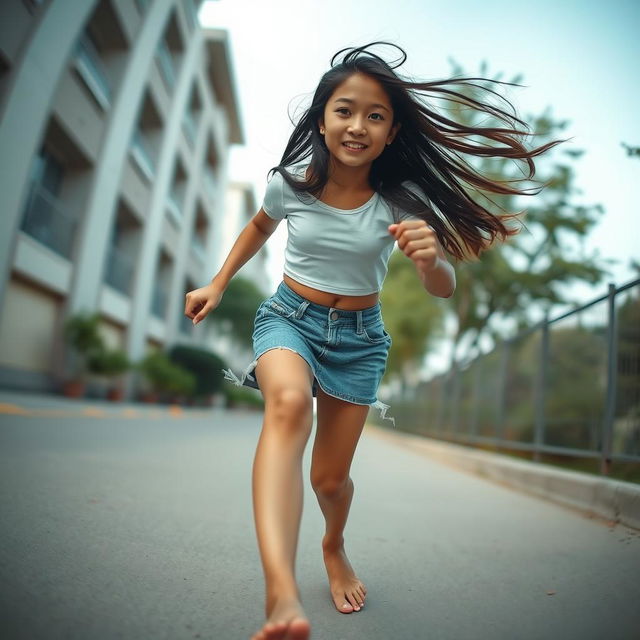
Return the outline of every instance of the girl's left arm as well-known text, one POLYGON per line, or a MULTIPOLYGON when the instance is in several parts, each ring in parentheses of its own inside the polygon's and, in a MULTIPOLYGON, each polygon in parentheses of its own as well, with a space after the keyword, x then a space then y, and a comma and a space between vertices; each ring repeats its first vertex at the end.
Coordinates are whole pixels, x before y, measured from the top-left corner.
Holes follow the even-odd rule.
POLYGON ((437 297, 449 298, 453 295, 456 285, 455 271, 453 267, 448 261, 434 231, 424 220, 403 220, 398 224, 393 224, 388 227, 389 233, 394 236, 398 243, 399 248, 413 261, 421 281, 426 291, 437 297))

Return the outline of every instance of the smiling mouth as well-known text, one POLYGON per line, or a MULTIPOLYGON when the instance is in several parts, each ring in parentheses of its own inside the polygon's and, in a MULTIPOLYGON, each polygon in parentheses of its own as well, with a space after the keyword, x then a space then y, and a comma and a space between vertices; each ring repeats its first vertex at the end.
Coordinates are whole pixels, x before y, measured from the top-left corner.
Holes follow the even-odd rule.
POLYGON ((367 148, 368 145, 366 145, 359 143, 353 142, 347 141, 349 142, 343 142, 342 145, 350 149, 358 150, 362 150, 367 148))

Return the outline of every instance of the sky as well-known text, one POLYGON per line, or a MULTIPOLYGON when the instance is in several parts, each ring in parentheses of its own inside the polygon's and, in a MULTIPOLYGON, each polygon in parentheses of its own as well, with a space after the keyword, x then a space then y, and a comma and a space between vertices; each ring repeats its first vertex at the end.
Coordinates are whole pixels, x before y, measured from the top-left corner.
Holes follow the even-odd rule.
MULTIPOLYGON (((574 139, 561 145, 586 152, 575 163, 575 186, 581 191, 572 198, 574 204, 602 205, 605 212, 585 243, 585 250, 616 261, 611 267, 608 280, 620 285, 638 276, 629 265, 631 259, 640 260, 640 223, 635 188, 640 181, 640 158, 630 158, 621 143, 640 146, 640 86, 637 68, 640 57, 640 3, 635 0, 539 0, 534 3, 509 0, 404 0, 365 2, 353 0, 207 0, 199 11, 202 25, 227 29, 246 145, 231 148, 230 179, 253 183, 259 209, 265 191, 268 170, 278 163, 293 127, 290 118, 308 103, 322 74, 329 69, 331 56, 341 49, 378 40, 394 41, 406 51, 409 58, 397 72, 429 81, 453 76, 452 60, 461 65, 467 75, 480 75, 480 63, 487 62, 486 76, 509 81, 521 74, 520 87, 498 87, 527 122, 547 109, 553 119, 568 122, 558 137, 574 139)), ((287 227, 282 223, 268 242, 268 290, 281 281, 287 227)), ((604 282, 595 289, 584 285, 570 288, 574 301, 585 302, 606 290, 604 282)))

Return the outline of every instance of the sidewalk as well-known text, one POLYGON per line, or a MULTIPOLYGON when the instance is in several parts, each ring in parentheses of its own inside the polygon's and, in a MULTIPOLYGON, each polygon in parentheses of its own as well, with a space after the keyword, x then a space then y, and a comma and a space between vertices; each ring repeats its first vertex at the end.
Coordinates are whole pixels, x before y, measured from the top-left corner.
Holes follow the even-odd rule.
POLYGON ((61 395, 0 389, 0 412, 5 414, 42 415, 95 417, 119 415, 126 417, 156 417, 170 415, 178 416, 186 412, 190 414, 209 415, 222 409, 211 407, 185 407, 175 404, 162 404, 126 401, 110 401, 105 399, 91 398, 68 398, 61 395))
POLYGON ((503 455, 383 428, 367 424, 368 433, 422 453, 428 457, 451 466, 531 494, 548 499, 559 504, 584 511, 590 515, 621 523, 640 530, 640 485, 581 472, 564 470, 550 465, 519 460, 503 455))

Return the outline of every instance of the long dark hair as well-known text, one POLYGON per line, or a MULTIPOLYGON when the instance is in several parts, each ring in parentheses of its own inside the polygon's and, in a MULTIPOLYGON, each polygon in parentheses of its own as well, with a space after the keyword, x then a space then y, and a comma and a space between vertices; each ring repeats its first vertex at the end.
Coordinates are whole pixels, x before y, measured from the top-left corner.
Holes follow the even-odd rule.
POLYGON ((297 192, 305 192, 318 198, 328 181, 329 153, 318 125, 324 114, 325 105, 339 84, 355 73, 364 73, 378 81, 389 96, 394 112, 394 124, 401 124, 395 139, 372 164, 369 179, 370 186, 385 199, 396 213, 405 212, 420 217, 432 226, 445 249, 457 259, 477 257, 498 238, 502 240, 520 230, 507 222, 522 212, 495 215, 473 200, 462 186, 466 183, 492 193, 522 195, 536 195, 547 185, 532 193, 508 185, 515 180, 492 180, 474 170, 460 154, 488 157, 501 157, 526 160, 529 174, 521 179, 530 180, 536 174, 533 158, 565 140, 556 140, 528 151, 518 137, 530 135, 527 123, 518 118, 511 103, 490 88, 471 82, 476 80, 516 86, 522 85, 477 77, 456 77, 428 82, 416 82, 398 76, 393 70, 405 62, 407 56, 403 49, 395 44, 378 41, 359 47, 342 49, 332 57, 330 69, 322 76, 309 107, 299 120, 288 142, 278 166, 272 168, 269 173, 280 172, 284 180, 297 192), (465 126, 447 118, 428 106, 418 92, 432 93, 489 114, 506 124, 507 128, 465 126), (512 106, 513 114, 448 88, 456 85, 480 88, 498 96, 512 106), (375 45, 387 45, 397 48, 402 54, 400 60, 390 63, 366 50, 375 45), (286 169, 311 157, 307 176, 294 176, 286 169), (497 142, 501 146, 484 146, 470 141, 472 135, 479 135, 497 142), (523 126, 525 130, 513 128, 514 121, 523 126), (345 53, 341 62, 336 65, 336 58, 345 53))

